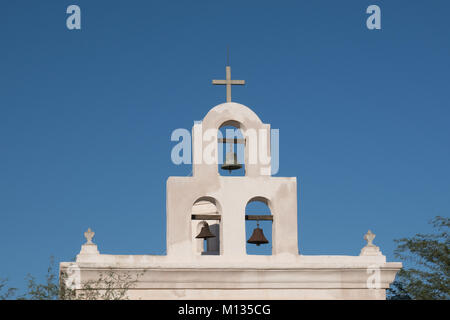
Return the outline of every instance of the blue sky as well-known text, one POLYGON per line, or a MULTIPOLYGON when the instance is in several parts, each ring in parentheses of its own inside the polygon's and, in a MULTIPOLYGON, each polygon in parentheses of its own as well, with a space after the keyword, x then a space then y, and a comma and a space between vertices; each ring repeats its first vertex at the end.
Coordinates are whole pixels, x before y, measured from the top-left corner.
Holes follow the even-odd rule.
POLYGON ((165 183, 168 176, 187 175, 192 169, 188 166, 174 166, 170 159, 172 131, 177 128, 191 129, 194 120, 201 120, 210 108, 225 101, 225 87, 211 85, 211 79, 224 79, 227 44, 231 52, 232 78, 247 80, 246 86, 233 89, 233 100, 251 107, 263 121, 280 130, 280 176, 298 177, 299 249, 304 254, 334 254, 357 255, 364 244, 363 235, 370 228, 377 236, 374 241, 393 262, 394 239, 431 230, 427 223, 435 215, 449 216, 450 207, 450 119, 449 102, 450 46, 449 1, 102 1, 65 0, 20 1, 1 1, 0 8, 0 226, 0 277, 9 277, 12 285, 23 289, 26 272, 39 276, 45 274, 51 254, 59 261, 70 261, 79 251, 85 229, 91 227, 96 233, 94 240, 103 254, 162 254, 165 250, 165 183), (66 27, 66 7, 72 4, 81 6, 82 30, 70 32, 66 27), (366 27, 366 8, 372 4, 380 5, 382 14, 382 30, 369 31, 366 27))

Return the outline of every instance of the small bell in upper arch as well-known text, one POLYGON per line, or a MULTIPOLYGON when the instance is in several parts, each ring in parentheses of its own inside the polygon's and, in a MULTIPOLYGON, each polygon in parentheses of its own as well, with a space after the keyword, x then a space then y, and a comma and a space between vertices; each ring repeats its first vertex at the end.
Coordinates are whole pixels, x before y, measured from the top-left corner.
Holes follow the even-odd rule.
POLYGON ((237 154, 232 151, 232 148, 230 143, 230 151, 226 153, 225 163, 221 166, 221 169, 226 170, 228 170, 230 174, 232 170, 236 170, 242 168, 242 165, 238 163, 237 156, 237 154))
POLYGON ((255 244, 258 246, 261 244, 266 244, 270 242, 266 239, 266 238, 263 233, 263 231, 260 227, 259 229, 259 223, 258 221, 257 226, 254 230, 251 236, 246 243, 255 244))
POLYGON ((201 238, 203 239, 212 238, 216 236, 210 231, 208 223, 207 223, 204 221, 202 228, 200 232, 196 237, 197 238, 201 238))

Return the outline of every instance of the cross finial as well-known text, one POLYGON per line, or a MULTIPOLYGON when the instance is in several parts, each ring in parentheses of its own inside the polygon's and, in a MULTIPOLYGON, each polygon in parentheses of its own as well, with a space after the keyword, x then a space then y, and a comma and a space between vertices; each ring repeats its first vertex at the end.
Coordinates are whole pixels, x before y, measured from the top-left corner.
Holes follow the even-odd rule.
POLYGON ((371 230, 367 230, 369 231, 364 235, 364 240, 368 241, 367 242, 367 246, 374 246, 373 241, 376 235, 371 232, 371 230))
POLYGON ((226 68, 226 80, 212 80, 212 84, 217 85, 226 85, 226 100, 227 102, 231 102, 231 86, 234 85, 245 85, 245 80, 231 80, 231 69, 229 65, 227 65, 226 68))
POLYGON ((95 232, 93 232, 89 227, 88 229, 84 234, 85 237, 87 241, 86 244, 93 244, 92 240, 93 236, 94 238, 95 232))

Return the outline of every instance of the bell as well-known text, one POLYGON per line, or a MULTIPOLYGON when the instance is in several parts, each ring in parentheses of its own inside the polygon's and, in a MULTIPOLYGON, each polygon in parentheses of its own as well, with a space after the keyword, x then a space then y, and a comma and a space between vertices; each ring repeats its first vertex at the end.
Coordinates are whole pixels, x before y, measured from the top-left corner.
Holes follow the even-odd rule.
POLYGON ((261 244, 265 244, 269 242, 265 237, 261 228, 259 228, 259 223, 255 229, 254 229, 253 233, 249 239, 248 239, 247 243, 254 244, 255 244, 258 246, 261 244))
POLYGON ((226 157, 225 162, 221 167, 222 168, 220 169, 227 170, 231 173, 232 170, 236 170, 242 168, 242 165, 238 163, 237 158, 237 154, 232 151, 230 151, 226 153, 226 157))
POLYGON ((209 226, 205 221, 204 224, 200 232, 196 237, 197 238, 201 238, 203 239, 212 238, 216 236, 210 231, 209 226))

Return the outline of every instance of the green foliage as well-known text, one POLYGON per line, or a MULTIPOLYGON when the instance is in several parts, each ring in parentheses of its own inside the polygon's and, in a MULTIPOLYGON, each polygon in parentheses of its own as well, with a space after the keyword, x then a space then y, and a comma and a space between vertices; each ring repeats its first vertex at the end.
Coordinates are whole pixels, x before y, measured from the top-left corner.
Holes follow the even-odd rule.
POLYGON ((98 279, 85 282, 81 287, 81 290, 71 290, 71 295, 65 297, 66 299, 87 300, 127 300, 128 298, 127 294, 129 289, 138 281, 138 277, 143 273, 137 275, 136 280, 127 272, 120 273, 110 270, 105 273, 100 273, 98 279))
POLYGON ((27 286, 27 292, 23 295, 17 299, 24 300, 57 300, 59 296, 59 292, 58 275, 55 266, 54 258, 52 256, 50 259, 50 264, 47 270, 46 278, 44 283, 37 283, 36 279, 33 275, 28 274, 26 279, 28 283, 27 286))
POLYGON ((450 299, 450 258, 449 254, 450 242, 448 230, 450 226, 450 219, 448 218, 437 216, 430 222, 437 232, 433 234, 417 234, 410 238, 404 238, 396 240, 398 246, 394 253, 399 258, 413 266, 410 268, 403 268, 398 274, 396 280, 388 291, 390 299, 408 299, 431 300, 446 300, 450 299))
MULTIPOLYGON (((128 300, 128 290, 134 286, 138 279, 144 272, 137 274, 135 280, 129 272, 116 272, 109 270, 99 273, 99 278, 86 281, 77 285, 78 284, 71 282, 75 279, 69 279, 70 275, 67 274, 67 270, 61 270, 59 284, 57 291, 52 291, 53 294, 57 294, 57 298, 61 300, 128 300)), ((52 280, 51 285, 55 284, 52 280)))
MULTIPOLYGON (((19 300, 121 300, 128 299, 127 293, 129 289, 133 287, 143 273, 137 274, 135 279, 127 272, 115 272, 110 270, 100 273, 98 279, 86 281, 75 288, 67 284, 68 276, 63 269, 58 276, 58 269, 55 264, 54 258, 51 257, 44 283, 38 283, 37 279, 29 273, 26 278, 27 282, 27 288, 26 293, 16 298, 19 300)), ((7 287, 7 279, 0 279, 0 300, 9 299, 14 299, 16 289, 7 287)))
POLYGON ((7 287, 7 285, 8 279, 0 279, 0 300, 4 300, 11 299, 13 298, 17 289, 15 288, 7 287))

